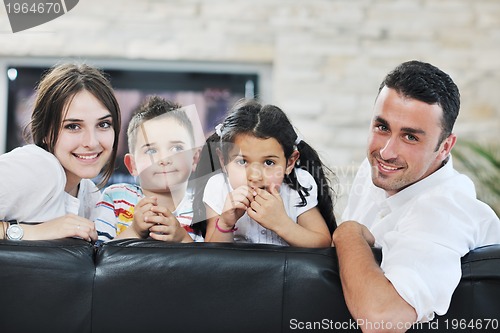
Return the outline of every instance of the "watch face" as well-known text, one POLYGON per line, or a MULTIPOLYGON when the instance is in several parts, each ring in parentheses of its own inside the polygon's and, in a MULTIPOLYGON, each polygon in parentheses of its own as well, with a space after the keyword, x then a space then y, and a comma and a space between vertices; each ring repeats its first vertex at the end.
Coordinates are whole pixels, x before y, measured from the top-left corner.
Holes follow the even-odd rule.
POLYGON ((21 240, 24 234, 23 229, 17 224, 12 224, 14 225, 10 225, 7 230, 7 235, 8 239, 13 240, 21 240))

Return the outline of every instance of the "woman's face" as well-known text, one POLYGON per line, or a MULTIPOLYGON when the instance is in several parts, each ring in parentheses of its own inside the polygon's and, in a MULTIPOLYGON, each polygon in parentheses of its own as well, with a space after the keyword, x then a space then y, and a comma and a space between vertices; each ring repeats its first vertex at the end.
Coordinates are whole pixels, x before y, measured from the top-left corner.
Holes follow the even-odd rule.
POLYGON ((99 100, 86 90, 83 90, 75 95, 70 103, 66 108, 62 121, 59 136, 54 148, 54 154, 59 160, 65 171, 67 179, 66 191, 70 193, 77 190, 77 186, 82 178, 86 178, 90 179, 96 177, 100 172, 108 161, 112 153, 114 141, 114 130, 112 122, 112 116, 110 112, 99 100))

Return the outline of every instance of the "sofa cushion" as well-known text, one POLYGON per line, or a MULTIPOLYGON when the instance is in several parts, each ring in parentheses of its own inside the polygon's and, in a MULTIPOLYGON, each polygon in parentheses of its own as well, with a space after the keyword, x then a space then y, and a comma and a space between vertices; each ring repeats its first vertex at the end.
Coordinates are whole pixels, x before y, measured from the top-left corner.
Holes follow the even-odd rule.
POLYGON ((0 299, 0 332, 10 332, 37 333, 41 332, 64 333, 91 332, 91 315, 92 286, 94 273, 93 248, 89 243, 78 239, 63 239, 51 241, 14 241, 0 240, 0 284, 1 288, 0 299))
POLYGON ((97 253, 92 318, 92 332, 112 332, 118 323, 123 332, 213 332, 216 327, 218 332, 281 332, 296 331, 302 324, 327 320, 346 321, 349 317, 340 286, 334 249, 306 249, 254 244, 197 243, 187 244, 167 244, 162 242, 133 240, 107 242, 97 253))

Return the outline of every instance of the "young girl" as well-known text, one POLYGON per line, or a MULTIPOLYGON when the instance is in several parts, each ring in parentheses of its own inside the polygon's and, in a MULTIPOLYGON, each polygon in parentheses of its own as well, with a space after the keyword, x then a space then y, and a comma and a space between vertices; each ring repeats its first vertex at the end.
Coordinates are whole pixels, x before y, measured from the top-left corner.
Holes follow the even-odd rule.
MULTIPOLYGON (((262 106, 255 101, 244 101, 235 106, 221 125, 217 126, 215 134, 207 140, 207 145, 202 153, 212 153, 212 163, 222 165, 222 171, 209 179, 204 190, 203 199, 206 209, 207 228, 205 240, 215 242, 242 242, 261 243, 307 247, 328 247, 331 243, 331 235, 336 226, 333 213, 332 192, 325 174, 325 169, 315 150, 299 138, 284 112, 275 106, 269 105, 262 106), (214 158, 213 146, 218 158, 214 158)), ((201 160, 207 160, 206 155, 201 160)))
POLYGON ((43 77, 38 86, 30 126, 33 143, 13 150, 0 156, 0 232, 0 237, 16 240, 24 239, 31 240, 54 239, 68 237, 79 237, 90 241, 98 239, 94 224, 90 219, 92 212, 99 197, 98 187, 90 180, 102 173, 101 186, 105 184, 113 171, 117 148, 120 125, 120 113, 118 104, 110 84, 101 71, 87 65, 63 64, 54 67, 43 77))

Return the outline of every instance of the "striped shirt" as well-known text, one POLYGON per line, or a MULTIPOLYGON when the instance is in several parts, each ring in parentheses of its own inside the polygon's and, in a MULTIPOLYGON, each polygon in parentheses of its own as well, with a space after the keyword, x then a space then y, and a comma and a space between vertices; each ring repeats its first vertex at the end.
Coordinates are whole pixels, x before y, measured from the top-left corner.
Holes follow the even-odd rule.
MULTIPOLYGON (((135 206, 144 196, 143 192, 140 186, 133 184, 120 183, 111 185, 104 190, 96 207, 95 218, 95 222, 99 241, 106 242, 113 239, 127 228, 133 223, 135 206)), ((188 232, 191 237, 194 241, 203 241, 203 237, 194 232, 190 226, 193 218, 192 195, 188 190, 185 196, 175 211, 171 212, 188 232)))

